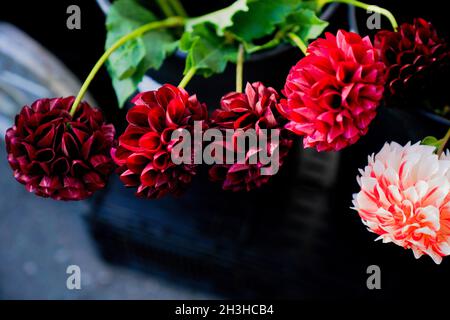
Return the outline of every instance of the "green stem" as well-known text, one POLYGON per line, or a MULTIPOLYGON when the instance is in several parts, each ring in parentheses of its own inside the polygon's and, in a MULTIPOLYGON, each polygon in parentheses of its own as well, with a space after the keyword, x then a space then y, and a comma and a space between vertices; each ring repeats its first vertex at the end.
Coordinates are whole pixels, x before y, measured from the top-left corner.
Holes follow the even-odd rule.
POLYGON ((289 33, 288 35, 291 40, 296 44, 306 57, 307 53, 307 46, 303 40, 298 36, 294 33, 289 33))
POLYGON ((175 15, 175 13, 172 9, 168 1, 166 0, 158 0, 156 1, 159 7, 163 13, 164 13, 166 17, 171 17, 175 15))
POLYGON ((183 6, 179 0, 168 0, 168 1, 173 9, 177 15, 182 17, 186 17, 188 16, 183 6))
POLYGON ((364 3, 359 1, 353 0, 319 0, 318 3, 319 10, 321 10, 323 6, 329 3, 337 2, 338 3, 344 3, 367 10, 369 10, 373 12, 378 13, 386 17, 390 22, 395 32, 398 28, 398 24, 393 14, 389 11, 383 8, 377 6, 364 3))
POLYGON ((104 53, 97 62, 89 74, 82 86, 70 111, 70 115, 74 116, 78 106, 86 93, 89 86, 92 81, 100 69, 108 59, 112 53, 123 45, 128 41, 136 38, 147 32, 157 29, 173 27, 182 26, 184 25, 185 21, 182 17, 172 17, 161 21, 157 21, 146 24, 126 35, 121 38, 108 49, 104 53))
POLYGON ((236 92, 241 93, 243 92, 243 70, 245 55, 244 48, 243 44, 240 44, 239 47, 237 56, 236 71, 236 92))
POLYGON ((195 67, 193 67, 189 69, 187 73, 186 73, 181 81, 178 86, 180 88, 185 88, 190 81, 193 77, 195 74, 197 70, 195 67))
POLYGON ((443 152, 445 148, 445 147, 450 139, 450 128, 449 128, 445 136, 442 140, 440 145, 437 151, 438 156, 440 156, 443 152))

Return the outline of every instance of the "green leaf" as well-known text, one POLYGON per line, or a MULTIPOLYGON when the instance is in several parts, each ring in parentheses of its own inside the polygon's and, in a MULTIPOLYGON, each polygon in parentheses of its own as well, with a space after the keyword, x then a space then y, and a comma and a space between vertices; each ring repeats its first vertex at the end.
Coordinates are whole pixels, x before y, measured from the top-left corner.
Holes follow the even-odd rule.
POLYGON ((286 35, 283 31, 280 31, 276 33, 272 39, 262 44, 258 45, 256 45, 252 43, 244 42, 244 46, 247 53, 251 54, 262 50, 267 50, 275 47, 279 45, 284 39, 286 35))
MULTIPOLYGON (((133 75, 129 77, 124 79, 120 79, 116 77, 112 77, 112 83, 118 99, 119 106, 123 106, 131 95, 136 92, 137 88, 139 84, 142 80, 145 74, 149 68, 148 67, 149 62, 145 60, 151 55, 147 54, 138 66, 136 71, 133 75)), ((146 46, 148 53, 154 50, 150 42, 144 42, 146 46)), ((178 42, 173 42, 173 49, 177 48, 178 42)))
POLYGON ((233 25, 228 30, 244 41, 249 42, 271 34, 275 31, 276 26, 284 22, 289 15, 296 10, 302 1, 296 0, 247 0, 247 3, 249 10, 245 12, 241 11, 236 13, 233 17, 233 25))
POLYGON ((236 60, 237 50, 236 46, 230 43, 227 38, 218 36, 215 26, 209 23, 194 25, 192 32, 185 32, 180 41, 180 49, 183 51, 188 53, 186 61, 185 73, 192 68, 197 68, 197 73, 207 77, 215 73, 222 73, 224 70, 228 62, 233 62, 236 60))
POLYGON ((433 146, 437 148, 438 149, 441 145, 443 142, 442 140, 438 140, 438 139, 432 136, 428 136, 424 138, 421 143, 423 145, 433 146))
POLYGON ((303 41, 307 42, 314 39, 318 38, 324 31, 327 27, 329 23, 320 19, 313 10, 309 9, 301 9, 287 17, 285 24, 282 27, 282 28, 298 35, 303 41))
POLYGON ((273 38, 263 44, 257 45, 250 43, 245 43, 246 52, 251 53, 272 48, 283 42, 290 42, 291 40, 287 35, 292 32, 298 35, 301 39, 307 43, 309 40, 313 40, 321 35, 328 25, 328 22, 322 20, 316 15, 314 2, 309 1, 300 3, 298 8, 292 13, 286 17, 286 20, 276 26, 278 31, 274 34, 273 38))
POLYGON ((136 92, 138 84, 139 84, 140 80, 135 79, 131 78, 133 77, 120 80, 114 76, 112 79, 112 84, 117 96, 119 106, 122 107, 124 106, 130 96, 135 92, 136 92))
MULTIPOLYGON (((143 60, 137 68, 135 73, 129 77, 121 79, 115 76, 112 76, 112 84, 117 96, 119 106, 123 107, 127 101, 129 97, 135 93, 139 84, 142 80, 148 68, 145 67, 146 62, 143 60)), ((110 70, 110 65, 108 65, 108 70, 110 70)), ((114 73, 110 71, 110 74, 114 73)))
POLYGON ((225 29, 233 25, 232 17, 238 12, 243 11, 248 11, 247 0, 237 0, 230 6, 220 10, 198 17, 189 19, 186 24, 185 29, 188 32, 192 32, 195 25, 201 24, 207 22, 215 25, 219 36, 223 36, 225 29))
MULTIPOLYGON (((177 43, 167 30, 156 30, 146 33, 140 37, 129 41, 111 55, 107 63, 108 69, 113 81, 113 85, 117 96, 120 108, 126 101, 136 90, 139 83, 149 68, 159 69, 165 58, 176 49, 177 43)), ((118 0, 114 2, 109 11, 106 24, 108 33, 105 47, 108 48, 122 37, 143 25, 157 20, 154 14, 139 4, 137 0, 118 0)))
POLYGON ((124 45, 111 55, 108 63, 112 66, 112 71, 118 79, 124 79, 129 77, 133 75, 136 71, 139 64, 144 58, 146 54, 145 48, 142 39, 135 39, 124 44, 124 45))

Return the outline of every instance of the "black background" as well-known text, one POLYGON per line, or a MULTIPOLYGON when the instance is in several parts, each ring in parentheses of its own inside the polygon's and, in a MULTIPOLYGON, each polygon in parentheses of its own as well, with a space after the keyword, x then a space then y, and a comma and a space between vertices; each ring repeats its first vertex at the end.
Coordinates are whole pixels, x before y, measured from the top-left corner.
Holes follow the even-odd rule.
MULTIPOLYGON (((105 16, 98 6, 95 0, 82 0, 28 1, 2 1, 0 12, 0 20, 6 21, 17 26, 36 40, 59 58, 82 82, 103 52, 105 40, 105 16), (66 13, 68 6, 73 4, 78 5, 81 10, 81 30, 69 30, 66 26, 66 22, 69 15, 66 13)), ((114 92, 106 70, 103 68, 91 85, 90 91, 102 109, 110 110, 118 110, 114 92)), ((111 121, 118 117, 115 111, 113 117, 111 112, 104 112, 111 121)))

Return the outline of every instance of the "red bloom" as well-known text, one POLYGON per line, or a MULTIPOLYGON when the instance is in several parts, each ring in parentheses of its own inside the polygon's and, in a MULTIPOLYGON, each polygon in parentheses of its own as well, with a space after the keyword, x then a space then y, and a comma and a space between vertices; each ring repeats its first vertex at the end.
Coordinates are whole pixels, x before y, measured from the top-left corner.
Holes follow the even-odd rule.
POLYGON ((304 138, 303 143, 305 147, 314 147, 319 151, 339 150, 354 143, 368 131, 368 126, 376 115, 376 110, 383 95, 384 79, 384 64, 379 61, 377 54, 368 37, 362 38, 357 34, 339 30, 336 36, 327 33, 325 39, 319 39, 310 44, 308 49, 309 55, 299 61, 291 70, 288 76, 283 93, 287 99, 282 100, 279 106, 280 112, 291 121, 285 127, 304 138))
POLYGON ((110 150, 113 144, 115 131, 113 126, 105 123, 101 112, 92 108, 86 103, 81 103, 73 118, 69 112, 75 98, 69 98, 42 99, 35 102, 30 106, 25 106, 16 118, 14 126, 6 132, 6 145, 9 163, 13 170, 15 178, 21 183, 25 185, 27 190, 43 197, 50 197, 57 200, 81 200, 90 196, 96 191, 104 187, 109 176, 115 167, 110 155, 110 150))
POLYGON ((144 198, 160 198, 169 193, 177 195, 184 191, 190 183, 192 178, 196 173, 196 166, 192 164, 175 165, 171 159, 171 150, 180 140, 172 140, 172 133, 178 129, 186 129, 192 133, 194 121, 207 120, 207 112, 206 105, 199 103, 195 95, 191 96, 183 89, 167 84, 157 90, 138 94, 132 101, 134 105, 127 113, 128 126, 124 133, 120 136, 118 149, 112 149, 112 156, 119 167, 120 178, 127 187, 137 187, 137 196, 144 198))
POLYGON ((394 103, 400 103, 407 98, 415 97, 421 94, 426 90, 430 90, 434 87, 433 83, 437 83, 440 81, 447 82, 448 74, 448 70, 450 63, 450 51, 446 42, 438 36, 437 32, 431 24, 423 19, 417 17, 412 25, 406 23, 401 25, 398 32, 383 30, 377 33, 375 40, 375 45, 388 69, 385 95, 389 102, 393 98, 397 98, 394 103), (447 71, 445 80, 440 76, 443 72, 444 67, 447 71))
MULTIPOLYGON (((250 164, 249 160, 250 156, 262 151, 266 154, 273 155, 273 150, 278 149, 279 153, 279 159, 274 159, 281 166, 292 144, 290 133, 286 131, 283 127, 286 121, 280 116, 276 108, 279 96, 273 88, 268 88, 259 82, 246 85, 245 93, 241 93, 233 92, 228 94, 221 99, 221 108, 215 111, 212 116, 212 126, 224 131, 227 129, 243 129, 244 131, 248 129, 255 129, 256 134, 259 134, 261 129, 280 129, 278 144, 271 140, 271 133, 267 132, 267 144, 265 150, 261 150, 261 146, 258 144, 259 149, 249 148, 249 150, 245 150, 245 163, 225 164, 216 164, 210 169, 209 174, 211 180, 223 183, 222 186, 224 190, 240 191, 245 190, 249 191, 252 189, 257 188, 268 182, 271 176, 261 174, 261 169, 268 166, 261 163, 259 158, 257 164, 250 164)), ((229 148, 235 152, 234 159, 237 159, 237 153, 234 149, 232 144, 224 140, 221 145, 225 148, 229 148)), ((237 131, 233 137, 234 143, 242 132, 237 131)))

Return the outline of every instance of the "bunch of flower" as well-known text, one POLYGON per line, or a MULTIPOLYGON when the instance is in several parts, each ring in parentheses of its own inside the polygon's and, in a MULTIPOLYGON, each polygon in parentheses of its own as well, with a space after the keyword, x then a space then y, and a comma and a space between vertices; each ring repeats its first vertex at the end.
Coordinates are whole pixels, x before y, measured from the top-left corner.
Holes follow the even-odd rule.
MULTIPOLYGON (((183 134, 194 135, 197 121, 202 129, 212 128, 221 134, 234 129, 231 139, 221 138, 206 147, 219 147, 232 156, 234 162, 228 163, 223 155, 209 169, 210 180, 220 182, 224 190, 247 191, 264 186, 283 164, 296 135, 303 138, 303 146, 320 151, 337 151, 356 143, 366 134, 381 102, 402 101, 425 94, 450 66, 450 48, 428 21, 419 19, 399 27, 391 13, 379 7, 370 8, 388 17, 395 31, 381 30, 373 42, 367 37, 343 30, 316 40, 328 24, 316 16, 325 4, 342 0, 305 1, 237 0, 229 7, 200 17, 188 18, 178 0, 157 1, 167 19, 156 21, 155 16, 135 0, 116 0, 110 10, 107 21, 108 30, 107 49, 85 81, 77 97, 41 99, 23 108, 6 134, 8 160, 17 180, 36 195, 61 200, 83 200, 104 187, 115 168, 126 187, 136 188, 136 196, 151 199, 180 194, 187 189, 198 169, 197 156, 203 156, 203 149, 198 150, 183 134), (126 117, 128 125, 116 142, 114 126, 106 123, 102 114, 82 100, 91 82, 102 65, 107 62, 121 108, 136 89, 148 68, 159 69, 164 59, 177 48, 187 53, 185 74, 179 85, 164 84, 157 90, 139 93, 131 100, 132 106, 126 117), (276 90, 259 82, 248 83, 243 93, 243 67, 245 56, 289 41, 295 43, 305 55, 289 72, 281 97, 276 90), (184 89, 194 75, 208 76, 215 73, 222 73, 229 62, 236 63, 236 91, 222 97, 219 108, 209 118, 206 106, 184 89), (266 136, 256 145, 236 146, 250 132, 266 136), (276 170, 260 159, 262 155, 274 158, 276 170), (184 144, 191 146, 189 154, 173 154, 184 144), (269 41, 261 45, 260 39, 268 37, 269 41), (181 38, 174 37, 184 27, 181 38), (171 33, 167 28, 177 28, 177 32, 171 33), (267 134, 267 130, 275 131, 277 135, 267 134)), ((354 197, 354 207, 369 230, 379 235, 379 239, 412 249, 416 258, 427 253, 438 264, 450 251, 450 156, 444 149, 450 137, 450 131, 443 139, 427 138, 426 145, 417 144, 402 146, 395 143, 388 144, 376 155, 369 157, 369 163, 357 179, 361 189, 354 197)), ((367 5, 356 0, 343 1, 367 9, 367 5)))

